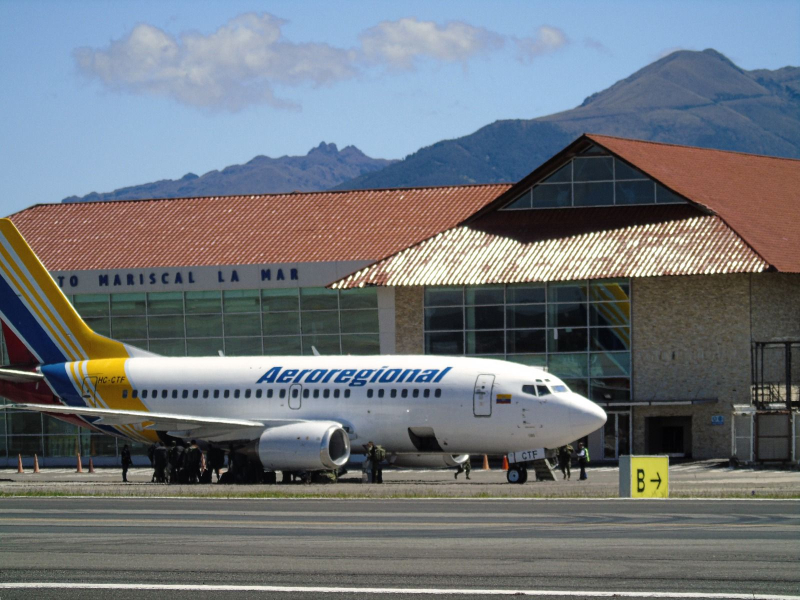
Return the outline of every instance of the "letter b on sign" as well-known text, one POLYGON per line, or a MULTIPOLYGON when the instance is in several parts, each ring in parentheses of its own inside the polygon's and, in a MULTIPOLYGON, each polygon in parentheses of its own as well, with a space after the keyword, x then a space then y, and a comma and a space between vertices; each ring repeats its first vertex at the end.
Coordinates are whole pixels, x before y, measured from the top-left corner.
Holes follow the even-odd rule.
POLYGON ((643 469, 637 469, 637 492, 644 492, 645 488, 644 477, 645 474, 643 469))

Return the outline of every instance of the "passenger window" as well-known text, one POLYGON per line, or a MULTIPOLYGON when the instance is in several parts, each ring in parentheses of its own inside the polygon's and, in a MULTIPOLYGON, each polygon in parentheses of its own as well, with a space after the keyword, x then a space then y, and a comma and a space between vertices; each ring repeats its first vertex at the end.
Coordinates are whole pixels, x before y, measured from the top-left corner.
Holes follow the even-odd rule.
POLYGON ((419 397, 419 389, 414 389, 412 392, 412 397, 415 398, 419 397))
POLYGON ((330 390, 329 389, 325 389, 323 392, 323 398, 329 398, 330 394, 330 390))
POLYGON ((303 390, 303 397, 305 398, 309 398, 310 393, 308 388, 307 390, 307 388, 303 390))
POLYGON ((339 398, 340 396, 340 390, 338 389, 334 389, 333 393, 333 397, 335 398, 339 398))
POLYGON ((392 398, 396 398, 397 394, 397 390, 395 389, 391 389, 390 393, 390 397, 392 398))
POLYGON ((124 399, 128 397, 128 391, 127 389, 123 389, 122 392, 122 398, 124 399))
POLYGON ((313 397, 315 398, 319 398, 319 390, 317 389, 316 388, 313 392, 313 397))
POLYGON ((430 389, 427 389, 426 387, 423 394, 424 398, 429 398, 430 396, 430 389))
POLYGON ((142 390, 142 398, 145 399, 148 397, 148 390, 144 389, 146 390, 142 390))
POLYGON ((219 390, 215 389, 213 392, 213 397, 216 398, 214 399, 219 398, 219 390))
POLYGON ((237 389, 235 390, 234 391, 234 398, 239 398, 240 396, 240 391, 241 390, 237 389))
POLYGON ((134 389, 133 391, 132 389, 132 398, 137 398, 138 396, 138 390, 134 389))
POLYGON ((163 398, 167 398, 168 396, 168 390, 162 390, 161 397, 163 398))
POLYGON ((408 397, 408 391, 407 389, 403 389, 401 392, 401 397, 404 398, 408 397))
POLYGON ((224 398, 229 398, 230 394, 230 390, 226 390, 228 389, 224 390, 223 395, 224 398))
POLYGON ((192 391, 192 396, 194 399, 198 398, 199 394, 199 391, 196 389, 192 391))
POLYGON ((209 390, 205 389, 204 391, 203 389, 202 397, 204 398, 208 398, 209 396, 209 390))
POLYGON ((350 391, 351 390, 347 389, 345 390, 344 391, 344 398, 349 398, 350 396, 350 391))
POLYGON ((158 397, 158 390, 152 390, 151 397, 155 399, 156 398, 158 397))
POLYGON ((183 390, 182 393, 182 398, 186 399, 187 397, 188 399, 189 391, 187 390, 183 390))
POLYGON ((441 389, 438 388, 435 390, 435 394, 434 394, 436 398, 440 398, 441 396, 441 389))
POLYGON ((373 391, 372 389, 368 389, 367 392, 367 396, 368 398, 372 398, 373 396, 373 391))
POLYGON ((279 397, 282 399, 285 398, 286 392, 286 390, 285 389, 281 389, 279 393, 279 397))
POLYGON ((245 390, 244 397, 246 398, 250 398, 252 393, 250 389, 246 389, 248 390, 245 390))
POLYGON ((291 396, 293 399, 298 397, 299 393, 299 392, 297 388, 293 388, 291 391, 291 396))
POLYGON ((378 392, 378 398, 383 398, 384 396, 384 389, 379 389, 378 392))

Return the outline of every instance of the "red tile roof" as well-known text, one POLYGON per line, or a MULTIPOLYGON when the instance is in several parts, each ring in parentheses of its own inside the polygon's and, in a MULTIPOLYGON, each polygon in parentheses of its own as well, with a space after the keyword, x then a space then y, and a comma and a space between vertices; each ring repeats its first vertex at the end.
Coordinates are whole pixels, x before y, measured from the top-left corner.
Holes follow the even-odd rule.
POLYGON ((331 287, 350 288, 371 285, 403 286, 422 285, 462 285, 632 277, 757 272, 767 269, 767 263, 716 216, 706 215, 689 205, 656 206, 644 206, 525 211, 506 211, 491 213, 476 221, 453 228, 362 270, 336 283, 331 287))
POLYGON ((509 184, 309 193, 36 205, 10 217, 50 271, 268 263, 378 260, 457 224, 510 188, 509 184))
POLYGON ((625 139, 598 135, 585 136, 626 160, 674 191, 707 208, 717 215, 759 253, 771 265, 784 272, 800 272, 800 160, 789 159, 625 139))

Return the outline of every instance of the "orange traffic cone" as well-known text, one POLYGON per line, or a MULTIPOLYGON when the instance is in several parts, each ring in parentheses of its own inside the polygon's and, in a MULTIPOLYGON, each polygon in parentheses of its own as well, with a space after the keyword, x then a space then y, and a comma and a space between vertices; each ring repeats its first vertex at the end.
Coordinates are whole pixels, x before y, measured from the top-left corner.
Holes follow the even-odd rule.
POLYGON ((35 453, 34 458, 34 468, 33 472, 36 473, 40 473, 39 463, 38 461, 38 457, 35 453))
POLYGON ((88 471, 90 474, 95 473, 95 471, 93 465, 93 460, 91 456, 89 462, 89 467, 88 471))
POLYGON ((76 473, 83 473, 81 458, 81 456, 79 452, 77 455, 77 466, 76 473))
POLYGON ((488 459, 488 455, 484 455, 483 460, 483 470, 490 470, 488 459))
POLYGON ((503 463, 502 470, 504 471, 508 471, 509 469, 509 465, 508 461, 507 456, 504 455, 503 458, 503 463))
POLYGON ((22 463, 21 454, 18 454, 18 473, 24 473, 24 469, 22 463))

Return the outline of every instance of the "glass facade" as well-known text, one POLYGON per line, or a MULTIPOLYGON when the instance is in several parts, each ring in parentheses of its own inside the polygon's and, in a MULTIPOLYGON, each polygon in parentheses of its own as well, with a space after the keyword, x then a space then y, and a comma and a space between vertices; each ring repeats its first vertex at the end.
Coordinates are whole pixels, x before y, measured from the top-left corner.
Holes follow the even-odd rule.
POLYGON ((424 328, 426 354, 465 355, 498 358, 543 367, 564 380, 573 390, 598 402, 629 402, 631 395, 631 316, 630 281, 624 280, 455 287, 426 287, 424 295, 424 328))
POLYGON ((611 206, 685 203, 685 200, 618 158, 608 155, 598 147, 593 147, 576 157, 526 191, 501 210, 522 210, 598 206, 611 206))
MULTIPOLYGON (((321 288, 289 288, 285 289, 266 289, 75 295, 70 300, 78 312, 94 331, 143 349, 167 356, 190 356, 217 355, 220 350, 227 356, 301 354, 311 355, 313 346, 322 354, 380 354, 377 288, 338 291, 321 288)), ((96 434, 39 413, 0 411, 0 458, 13 462, 18 454, 30 459, 35 453, 46 462, 48 458, 74 457, 79 447, 83 456, 116 457, 124 442, 110 436, 96 434)), ((0 346, 3 364, 9 363, 4 340, 0 346)), ((132 452, 146 453, 144 447, 131 445, 132 452)))

